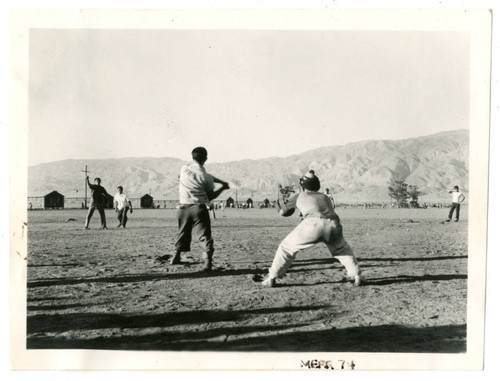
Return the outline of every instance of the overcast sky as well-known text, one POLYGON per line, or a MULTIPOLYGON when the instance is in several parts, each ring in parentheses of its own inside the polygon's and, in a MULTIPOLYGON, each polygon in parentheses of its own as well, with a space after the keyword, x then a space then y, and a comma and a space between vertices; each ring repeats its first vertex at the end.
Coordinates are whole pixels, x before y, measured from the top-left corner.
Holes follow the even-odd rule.
POLYGON ((285 31, 161 30, 49 30, 33 29, 30 34, 29 105, 29 165, 66 159, 98 159, 128 157, 176 157, 189 161, 191 148, 200 145, 207 147, 210 161, 215 162, 293 155, 314 148, 370 139, 399 139, 432 134, 442 131, 469 128, 469 37, 467 33, 450 32, 285 31))

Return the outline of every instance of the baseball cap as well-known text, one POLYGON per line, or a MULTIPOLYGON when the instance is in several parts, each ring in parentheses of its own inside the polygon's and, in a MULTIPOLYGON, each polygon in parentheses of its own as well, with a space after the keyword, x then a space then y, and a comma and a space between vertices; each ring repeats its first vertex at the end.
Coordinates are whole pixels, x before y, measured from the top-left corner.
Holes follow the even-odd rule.
POLYGON ((320 183, 319 179, 315 174, 314 170, 311 170, 303 176, 300 180, 300 183, 304 189, 310 190, 313 191, 318 191, 320 188, 320 183))

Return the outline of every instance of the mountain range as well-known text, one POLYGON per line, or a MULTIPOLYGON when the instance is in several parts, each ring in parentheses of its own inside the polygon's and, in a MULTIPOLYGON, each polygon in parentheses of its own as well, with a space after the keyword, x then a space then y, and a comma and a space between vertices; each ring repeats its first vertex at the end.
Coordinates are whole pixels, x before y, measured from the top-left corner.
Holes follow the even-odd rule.
MULTIPOLYGON (((468 190, 469 170, 469 130, 457 130, 403 140, 374 140, 357 142, 338 146, 322 147, 291 156, 206 164, 207 171, 230 183, 231 189, 223 193, 221 198, 233 197, 240 201, 250 197, 256 201, 276 198, 278 185, 297 185, 301 175, 313 168, 321 181, 322 189, 329 188, 337 202, 371 202, 390 201, 387 188, 391 179, 403 180, 408 184, 417 186, 422 193, 421 202, 440 202, 449 200, 448 189, 457 184, 465 194, 468 190)), ((161 158, 129 158, 94 160, 66 160, 35 165, 28 168, 28 196, 43 195, 55 190, 69 198, 84 194, 85 175, 82 171, 87 164, 91 178, 98 176, 110 194, 114 194, 118 185, 122 185, 129 196, 135 197, 150 193, 155 200, 177 200, 179 170, 186 162, 176 158, 165 157, 161 158)))

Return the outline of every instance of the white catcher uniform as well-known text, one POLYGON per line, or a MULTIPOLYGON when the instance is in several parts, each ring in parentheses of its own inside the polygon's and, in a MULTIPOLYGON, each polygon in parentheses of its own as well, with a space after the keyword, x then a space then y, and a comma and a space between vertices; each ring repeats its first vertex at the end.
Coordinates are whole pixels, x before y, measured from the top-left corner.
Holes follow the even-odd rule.
POLYGON ((321 242, 325 243, 332 256, 339 260, 346 269, 348 277, 353 278, 360 275, 359 266, 351 248, 343 238, 342 227, 339 217, 335 212, 331 200, 325 194, 314 191, 307 190, 291 197, 287 204, 281 206, 281 211, 282 215, 287 216, 291 215, 297 207, 304 218, 299 224, 280 244, 277 250, 271 267, 269 271, 269 278, 281 278, 290 267, 298 252, 321 242))

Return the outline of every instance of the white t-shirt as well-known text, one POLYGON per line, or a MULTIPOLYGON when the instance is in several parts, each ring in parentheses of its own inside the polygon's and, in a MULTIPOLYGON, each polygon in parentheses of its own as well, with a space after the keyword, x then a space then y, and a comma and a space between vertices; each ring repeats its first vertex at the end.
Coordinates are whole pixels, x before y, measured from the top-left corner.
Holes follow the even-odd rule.
POLYGON ((453 191, 452 194, 452 202, 455 203, 459 203, 460 197, 461 195, 462 197, 462 193, 461 192, 453 191))
POLYGON ((206 172, 205 168, 194 161, 192 164, 184 165, 181 169, 179 179, 179 200, 180 204, 206 204, 210 202, 207 194, 214 191, 214 182, 212 176, 206 172))
POLYGON ((117 203, 117 206, 119 210, 123 209, 125 206, 129 206, 129 201, 128 197, 124 194, 117 193, 114 197, 114 202, 117 203))

